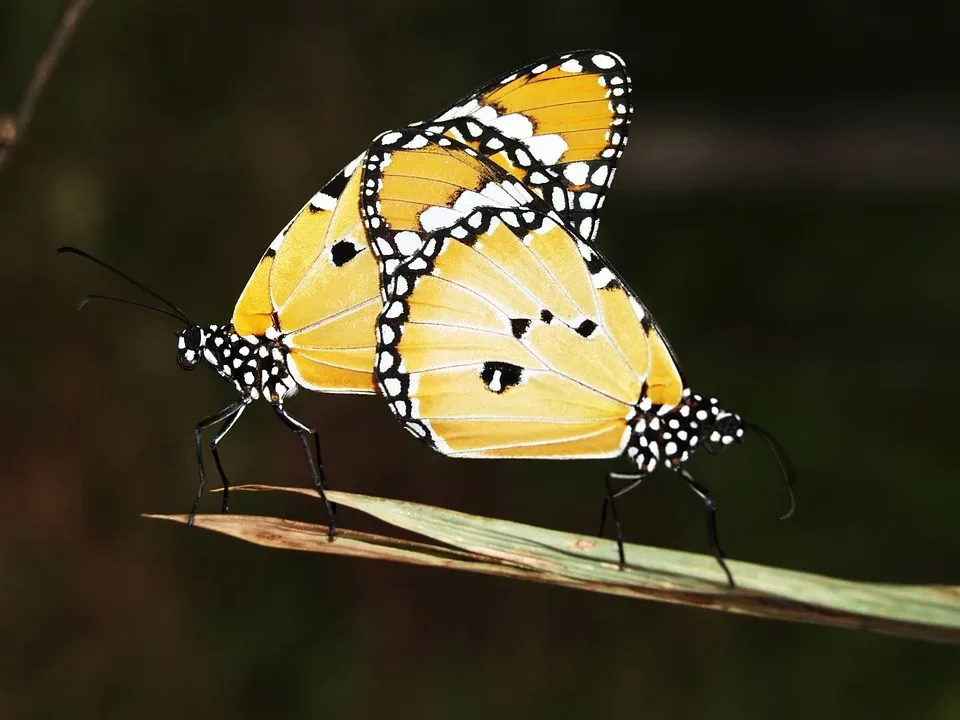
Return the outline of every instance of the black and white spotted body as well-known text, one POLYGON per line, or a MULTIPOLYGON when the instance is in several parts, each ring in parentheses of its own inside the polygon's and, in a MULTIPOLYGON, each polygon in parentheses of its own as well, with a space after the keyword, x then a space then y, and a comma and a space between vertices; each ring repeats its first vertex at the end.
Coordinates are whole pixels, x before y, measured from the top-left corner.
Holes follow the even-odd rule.
POLYGON ((193 369, 202 361, 207 362, 220 376, 232 383, 245 403, 261 398, 277 406, 282 406, 284 400, 294 394, 298 387, 286 364, 288 351, 278 333, 275 337, 263 336, 241 336, 236 333, 232 324, 225 325, 191 326, 178 334, 179 364, 186 369, 193 369))
POLYGON ((635 414, 629 422, 631 432, 625 452, 630 461, 636 464, 638 472, 642 475, 650 474, 659 464, 676 471, 689 459, 698 447, 702 446, 712 453, 718 453, 734 442, 741 442, 744 433, 740 416, 723 410, 716 399, 693 394, 686 387, 680 402, 675 406, 654 405, 646 397, 635 406, 635 414))

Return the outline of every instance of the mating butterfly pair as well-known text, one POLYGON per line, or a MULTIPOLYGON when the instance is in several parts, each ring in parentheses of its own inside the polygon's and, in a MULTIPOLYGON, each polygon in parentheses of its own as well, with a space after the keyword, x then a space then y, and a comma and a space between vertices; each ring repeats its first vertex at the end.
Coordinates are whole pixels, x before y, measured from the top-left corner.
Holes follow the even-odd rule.
MULTIPOLYGON (((383 134, 309 201, 270 245, 244 289, 228 325, 198 326, 180 309, 126 275, 109 268, 164 303, 164 308, 123 300, 176 317, 187 326, 179 335, 179 364, 189 370, 205 362, 236 387, 240 399, 195 426, 200 481, 194 511, 204 488, 202 431, 220 425, 210 445, 225 491, 229 487, 217 446, 249 404, 262 397, 301 438, 314 481, 330 515, 330 538, 335 532, 316 432, 291 416, 283 403, 301 387, 322 392, 381 393, 398 421, 430 447, 452 456, 568 459, 627 456, 635 468, 631 474, 609 473, 604 511, 613 509, 621 566, 625 561, 614 500, 661 464, 676 470, 707 505, 711 549, 733 585, 716 537, 714 502, 682 465, 701 444, 714 453, 741 439, 747 425, 712 399, 691 393, 670 347, 652 316, 594 245, 600 212, 626 142, 631 113, 631 84, 621 58, 606 51, 578 51, 529 64, 459 100, 433 119, 383 134), (614 493, 609 479, 629 481, 614 493)), ((108 267, 80 250, 64 248, 108 267)), ((780 459, 779 446, 762 431, 780 459)))

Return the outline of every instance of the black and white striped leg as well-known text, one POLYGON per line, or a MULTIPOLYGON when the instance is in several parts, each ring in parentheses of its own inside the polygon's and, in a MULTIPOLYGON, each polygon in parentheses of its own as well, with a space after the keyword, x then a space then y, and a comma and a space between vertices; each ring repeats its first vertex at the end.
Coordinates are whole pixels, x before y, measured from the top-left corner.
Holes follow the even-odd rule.
POLYGON ((638 486, 646 476, 645 474, 628 474, 612 472, 607 475, 605 483, 607 493, 602 504, 599 535, 601 538, 604 534, 608 507, 609 506, 613 518, 618 549, 620 569, 625 567, 625 554, 623 544, 621 524, 615 500, 619 497, 638 486), (628 484, 613 492, 610 480, 626 480, 628 484))
POLYGON ((724 554, 719 544, 716 517, 716 504, 707 489, 695 481, 686 469, 680 467, 678 471, 690 488, 705 504, 707 511, 708 539, 711 551, 727 577, 730 588, 734 588, 735 584, 731 573, 726 563, 724 554))
MULTIPOLYGON (((198 423, 195 428, 195 436, 199 483, 195 499, 189 514, 188 525, 192 525, 205 487, 205 473, 203 461, 202 440, 202 434, 204 430, 225 420, 229 420, 225 428, 216 436, 211 444, 213 446, 220 441, 233 424, 246 404, 242 399, 234 403, 212 416, 198 423)), ((214 455, 219 473, 225 489, 224 503, 226 503, 226 489, 229 485, 221 464, 216 448, 214 446, 214 455)))
POLYGON ((335 514, 336 506, 330 503, 325 494, 326 485, 320 451, 319 436, 315 429, 309 428, 288 414, 281 405, 274 405, 275 410, 280 418, 293 430, 297 433, 300 438, 307 456, 312 477, 316 488, 325 506, 329 521, 328 532, 328 537, 331 541, 336 537, 335 514), (312 435, 316 452, 315 460, 306 435, 312 435))

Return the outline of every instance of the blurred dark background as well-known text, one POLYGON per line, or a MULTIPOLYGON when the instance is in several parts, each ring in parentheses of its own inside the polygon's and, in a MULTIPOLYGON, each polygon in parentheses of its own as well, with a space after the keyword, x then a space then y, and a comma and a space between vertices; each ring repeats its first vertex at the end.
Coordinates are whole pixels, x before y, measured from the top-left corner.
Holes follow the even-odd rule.
MULTIPOLYGON (((800 476, 797 516, 780 524, 783 499, 775 464, 759 441, 690 464, 719 500, 721 537, 734 558, 878 582, 960 582, 956 432, 960 392, 953 336, 960 320, 960 101, 957 80, 960 4, 817 1, 800 4, 679 2, 365 3, 97 0, 81 24, 37 109, 33 125, 0 172, 0 286, 9 322, 3 353, 3 479, 0 483, 0 714, 3 718, 538 717, 759 718, 960 717, 960 660, 955 649, 840 630, 775 623, 450 572, 274 551, 139 518, 141 512, 185 512, 196 486, 192 426, 230 401, 231 388, 206 370, 187 376, 175 365, 174 324, 152 314, 106 305, 73 312, 83 292, 129 290, 91 265, 53 254, 64 243, 89 249, 159 289, 200 319, 223 323, 262 251, 299 207, 378 132, 435 112, 471 88, 539 56, 592 45, 622 53, 634 79, 636 114, 626 155, 606 207, 599 242, 665 327, 692 384, 773 431, 791 452, 800 476)), ((329 477, 335 488, 414 500, 587 533, 595 530, 606 462, 457 461, 432 453, 396 426, 379 399, 300 394, 291 408, 321 431, 329 477)), ((660 474, 621 503, 629 540, 706 552, 702 507, 671 474, 660 474)), ((222 446, 232 481, 309 484, 298 443, 264 406, 247 413, 222 446)), ((0 110, 12 110, 66 3, 6 0, 0 6, 0 110)), ((317 518, 315 505, 278 506, 267 498, 237 497, 235 509, 317 518)), ((380 529, 345 511, 346 527, 380 529)))

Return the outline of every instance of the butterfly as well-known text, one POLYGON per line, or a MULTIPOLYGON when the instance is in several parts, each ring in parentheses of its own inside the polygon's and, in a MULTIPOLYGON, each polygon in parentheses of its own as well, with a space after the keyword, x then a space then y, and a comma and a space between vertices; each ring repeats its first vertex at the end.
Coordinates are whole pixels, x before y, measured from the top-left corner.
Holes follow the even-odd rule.
MULTIPOLYGON (((224 490, 222 510, 227 510, 229 485, 217 447, 248 406, 262 398, 301 439, 316 488, 326 504, 331 539, 335 532, 331 505, 327 501, 318 432, 290 415, 284 403, 301 388, 320 392, 373 394, 376 390, 373 369, 376 348, 375 323, 382 306, 381 268, 371 250, 361 208, 376 189, 365 176, 368 154, 363 152, 316 193, 269 245, 241 293, 230 321, 223 325, 194 323, 180 308, 125 274, 75 247, 60 250, 81 255, 119 275, 162 303, 162 307, 100 295, 88 295, 83 302, 95 299, 119 300, 170 315, 186 325, 178 335, 178 363, 187 370, 206 364, 236 388, 238 399, 195 426, 195 442, 200 481, 191 514, 196 511, 205 485, 202 434, 211 427, 220 426, 209 443, 224 490)), ((413 125, 455 139, 522 184, 587 237, 595 235, 600 211, 628 136, 631 83, 622 60, 608 51, 584 50, 538 60, 501 77, 458 100, 436 116, 413 125)), ((430 159, 422 155, 418 168, 456 185, 455 167, 423 165, 430 159)), ((443 204, 443 191, 431 200, 443 204)))
MULTIPOLYGON (((634 487, 660 465, 676 471, 707 506, 710 547, 732 586, 733 582, 717 539, 715 502, 683 465, 700 446, 716 454, 742 438, 749 425, 712 398, 691 392, 667 339, 649 311, 588 238, 531 189, 472 148, 448 137, 415 128, 384 134, 368 150, 362 184, 377 190, 363 201, 364 222, 384 273, 385 301, 377 319, 376 379, 393 415, 414 436, 441 453, 454 457, 571 459, 627 456, 634 472, 608 476, 608 502, 634 487), (612 493, 610 479, 628 480, 626 487, 612 493), (431 169, 441 163, 449 169, 440 177, 431 169)), ((619 522, 613 505, 621 567, 625 562, 619 522)))

